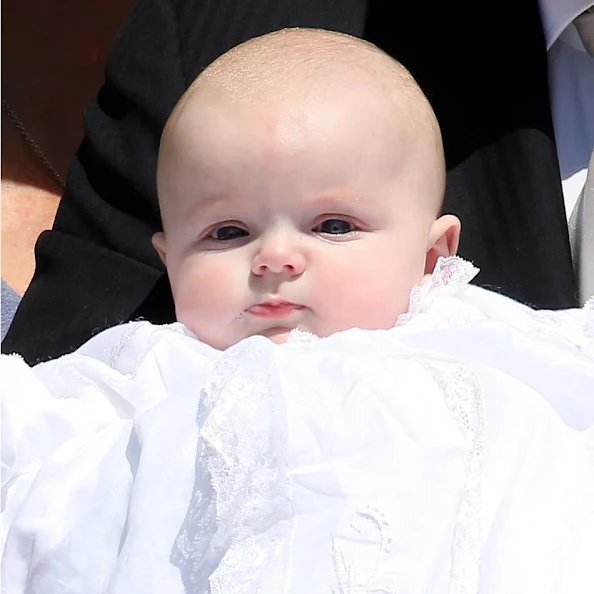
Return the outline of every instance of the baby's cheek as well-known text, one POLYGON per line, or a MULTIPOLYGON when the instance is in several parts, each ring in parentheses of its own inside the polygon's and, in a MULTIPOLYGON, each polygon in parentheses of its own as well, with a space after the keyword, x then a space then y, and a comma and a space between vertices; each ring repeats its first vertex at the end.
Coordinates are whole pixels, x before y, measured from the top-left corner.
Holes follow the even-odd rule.
POLYGON ((415 283, 405 271, 388 270, 371 265, 366 266, 359 269, 348 268, 344 269, 337 268, 325 276, 325 286, 324 297, 327 311, 334 319, 336 324, 345 327, 355 326, 370 329, 390 328, 394 325, 398 316, 407 310, 408 306, 410 290, 415 283))
POLYGON ((197 284, 193 286, 187 285, 179 299, 175 299, 176 309, 176 319, 193 332, 203 342, 217 348, 223 349, 228 346, 225 341, 225 336, 230 312, 230 308, 220 301, 213 298, 204 285, 197 284))
POLYGON ((202 262, 190 259, 181 266, 172 287, 178 318, 182 322, 181 317, 196 316, 208 319, 212 316, 220 315, 233 306, 233 302, 237 292, 234 288, 233 277, 231 271, 213 261, 202 262))

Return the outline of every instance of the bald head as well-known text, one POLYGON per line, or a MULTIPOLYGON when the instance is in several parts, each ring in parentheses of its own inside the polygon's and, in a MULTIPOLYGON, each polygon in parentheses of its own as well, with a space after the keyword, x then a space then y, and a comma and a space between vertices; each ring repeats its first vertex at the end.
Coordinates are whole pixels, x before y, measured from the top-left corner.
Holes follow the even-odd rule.
POLYGON ((432 108, 416 82, 404 67, 374 45, 346 34, 312 29, 287 29, 252 39, 228 51, 205 69, 189 88, 174 110, 165 128, 161 143, 160 168, 173 135, 190 120, 186 114, 195 110, 204 110, 205 106, 222 105, 255 108, 274 114, 296 106, 303 112, 317 105, 326 104, 358 94, 357 111, 368 111, 371 116, 385 121, 386 127, 394 130, 394 140, 401 145, 395 152, 405 152, 410 160, 416 159, 423 170, 423 179, 436 210, 440 210, 445 184, 445 169, 440 131, 432 108))
POLYGON ((239 101, 259 101, 268 97, 278 98, 308 92, 319 92, 338 85, 342 87, 352 81, 371 84, 379 90, 389 93, 398 90, 400 95, 421 100, 423 96, 414 80, 402 66, 374 45, 362 40, 345 34, 313 29, 290 29, 276 32, 252 39, 230 50, 206 68, 190 89, 189 94, 207 84, 215 85, 231 99, 239 101))

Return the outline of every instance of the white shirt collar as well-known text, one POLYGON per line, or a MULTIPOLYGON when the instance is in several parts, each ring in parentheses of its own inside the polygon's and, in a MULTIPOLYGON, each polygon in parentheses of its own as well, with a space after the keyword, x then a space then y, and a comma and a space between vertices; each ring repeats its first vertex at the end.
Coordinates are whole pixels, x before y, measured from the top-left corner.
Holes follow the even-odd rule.
POLYGON ((594 5, 594 0, 539 0, 540 9, 546 43, 547 50, 550 48, 560 35, 574 19, 587 9, 594 5))

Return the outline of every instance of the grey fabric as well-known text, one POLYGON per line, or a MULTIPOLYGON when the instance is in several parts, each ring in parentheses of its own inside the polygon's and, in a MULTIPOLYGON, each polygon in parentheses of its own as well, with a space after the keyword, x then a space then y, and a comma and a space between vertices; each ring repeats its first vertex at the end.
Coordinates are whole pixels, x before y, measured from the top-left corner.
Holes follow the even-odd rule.
POLYGON ((594 56, 594 5, 576 18, 574 22, 580 36, 585 49, 590 55, 594 56))
POLYGON ((1 286, 1 340, 3 340, 10 325, 20 301, 21 297, 2 279, 1 286))
POLYGON ((584 305, 590 298, 594 297, 594 150, 590 160, 586 182, 576 205, 568 222, 569 235, 574 269, 578 283, 580 305, 584 305))

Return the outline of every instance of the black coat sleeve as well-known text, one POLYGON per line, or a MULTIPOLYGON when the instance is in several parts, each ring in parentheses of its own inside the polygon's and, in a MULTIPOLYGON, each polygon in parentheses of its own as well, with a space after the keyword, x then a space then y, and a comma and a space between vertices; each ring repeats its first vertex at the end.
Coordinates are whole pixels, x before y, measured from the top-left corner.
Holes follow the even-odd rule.
POLYGON ((177 29, 177 16, 174 5, 166 0, 150 0, 138 3, 116 39, 106 67, 106 80, 96 99, 86 110, 84 139, 69 170, 66 189, 59 206, 53 229, 41 234, 35 247, 36 271, 2 346, 3 352, 19 352, 31 363, 57 356, 76 348, 93 334, 107 327, 147 314, 161 321, 173 320, 174 314, 163 268, 151 245, 151 236, 160 226, 155 183, 156 157, 161 132, 168 115, 185 88, 177 29), (159 293, 160 307, 151 306, 150 295, 159 293))

